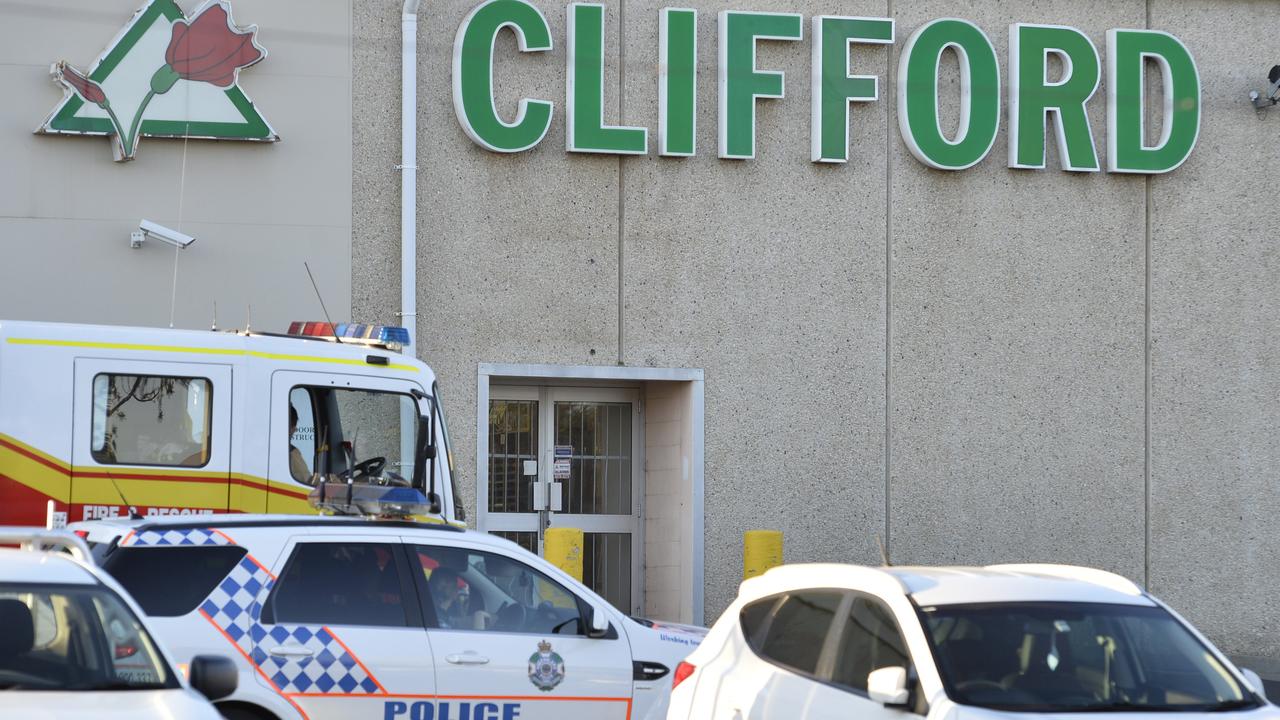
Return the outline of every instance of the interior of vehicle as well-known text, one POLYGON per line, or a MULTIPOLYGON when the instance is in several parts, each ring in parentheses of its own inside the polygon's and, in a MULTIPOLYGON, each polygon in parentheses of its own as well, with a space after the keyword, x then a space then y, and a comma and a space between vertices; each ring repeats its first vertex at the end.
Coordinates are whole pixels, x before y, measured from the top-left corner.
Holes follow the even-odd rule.
POLYGON ((457 548, 417 546, 417 555, 427 578, 438 625, 446 629, 553 634, 585 635, 585 626, 578 599, 561 586, 528 565, 495 553, 457 548))
POLYGON ((130 611, 114 597, 99 589, 44 586, 0 585, 0 662, 0 690, 58 690, 153 689, 177 686, 147 635, 130 611))
POLYGON ((1077 603, 1029 603, 927 608, 924 612, 940 668, 950 693, 958 702, 1002 709, 1045 710, 1103 709, 1107 708, 1174 709, 1224 708, 1252 702, 1222 665, 1185 629, 1161 608, 1077 603))

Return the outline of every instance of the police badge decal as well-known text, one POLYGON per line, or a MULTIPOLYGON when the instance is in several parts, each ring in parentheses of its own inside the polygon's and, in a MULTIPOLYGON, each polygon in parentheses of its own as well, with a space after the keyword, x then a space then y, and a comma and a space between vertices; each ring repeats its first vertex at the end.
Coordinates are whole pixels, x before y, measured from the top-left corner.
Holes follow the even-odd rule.
POLYGON ((540 690, 544 692, 550 692, 561 683, 565 675, 565 669, 562 657, 552 651, 552 645, 545 640, 538 643, 538 651, 529 657, 528 673, 531 683, 540 690))

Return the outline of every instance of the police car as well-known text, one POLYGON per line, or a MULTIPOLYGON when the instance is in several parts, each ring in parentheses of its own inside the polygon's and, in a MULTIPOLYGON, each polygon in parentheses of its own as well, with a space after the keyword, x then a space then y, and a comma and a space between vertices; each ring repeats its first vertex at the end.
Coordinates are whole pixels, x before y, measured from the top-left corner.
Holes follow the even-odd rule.
POLYGON ((225 657, 198 657, 190 660, 191 682, 174 670, 174 665, 139 618, 140 611, 112 579, 93 566, 87 545, 74 535, 27 528, 0 528, 0 544, 21 544, 22 549, 0 548, 0 685, 2 716, 30 720, 66 717, 148 719, 188 718, 206 720, 220 717, 206 697, 218 700, 233 691, 236 679, 234 667, 225 657))
MULTIPOLYGON (((93 542, 104 568, 134 593, 164 643, 180 659, 207 652, 233 652, 240 670, 239 689, 216 707, 232 720, 277 718, 411 720, 623 720, 665 717, 672 668, 698 644, 702 629, 648 623, 629 618, 573 578, 507 540, 447 525, 333 516, 225 515, 200 518, 113 519, 71 525, 93 542)), ((412 503, 399 503, 399 511, 415 514, 412 503)))
POLYGON ((1239 720, 1278 720, 1280 711, 1267 703, 1257 674, 1237 669, 1190 625, 1154 597, 1121 576, 1092 569, 1053 565, 1010 565, 981 568, 870 568, 841 565, 796 565, 777 568, 743 583, 738 598, 713 626, 703 644, 675 669, 668 720, 776 720, 811 719, 907 720, 912 717, 982 720, 1081 713, 1142 713, 1143 719, 1233 716, 1239 720))

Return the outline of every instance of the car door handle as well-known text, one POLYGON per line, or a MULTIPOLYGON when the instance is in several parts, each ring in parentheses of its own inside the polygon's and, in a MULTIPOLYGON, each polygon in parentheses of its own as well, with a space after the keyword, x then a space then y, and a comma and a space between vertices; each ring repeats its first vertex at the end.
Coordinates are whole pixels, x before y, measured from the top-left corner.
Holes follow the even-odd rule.
POLYGON ((297 644, 289 644, 271 648, 267 651, 270 655, 278 657, 309 657, 315 654, 313 650, 297 644))
POLYGON ((460 665, 483 665, 489 662, 488 658, 477 654, 471 651, 460 654, 453 654, 446 657, 448 663, 460 665))

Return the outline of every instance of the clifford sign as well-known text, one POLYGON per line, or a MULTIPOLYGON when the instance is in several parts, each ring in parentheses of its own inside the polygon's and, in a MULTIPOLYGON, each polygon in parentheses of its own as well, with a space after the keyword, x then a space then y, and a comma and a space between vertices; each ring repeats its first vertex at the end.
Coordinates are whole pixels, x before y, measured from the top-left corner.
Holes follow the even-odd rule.
MULTIPOLYGON (((1044 169, 1051 117, 1063 170, 1096 173, 1102 165, 1086 109, 1106 74, 1106 167, 1111 173, 1167 173, 1182 164, 1195 146, 1200 127, 1200 78, 1192 54, 1177 37, 1155 30, 1111 29, 1106 34, 1105 61, 1089 37, 1072 27, 1018 23, 1010 26, 1007 91, 994 45, 982 29, 965 20, 947 18, 932 21, 913 31, 901 49, 896 79, 899 128, 906 145, 919 161, 939 170, 964 170, 983 160, 994 146, 1007 93, 1010 168, 1044 169), (950 135, 942 129, 939 114, 939 76, 943 53, 950 48, 958 59, 961 86, 958 130, 950 135), (1150 142, 1146 126, 1146 69, 1153 62, 1164 85, 1160 137, 1150 142), (1057 57, 1062 72, 1050 78, 1050 55, 1057 57)), ((549 26, 540 9, 525 0, 489 0, 472 9, 458 28, 454 47, 452 85, 455 112, 464 131, 477 145, 498 153, 529 151, 544 139, 555 111, 550 99, 522 98, 513 119, 501 117, 492 94, 496 34, 508 27, 516 36, 520 52, 545 52, 554 48, 549 26)), ((801 14, 723 10, 717 16, 718 157, 748 160, 756 155, 756 104, 761 98, 784 98, 785 73, 757 66, 758 43, 803 41, 806 22, 801 14)), ((850 105, 879 99, 879 76, 851 68, 850 51, 854 45, 892 45, 898 40, 893 19, 823 15, 810 18, 811 70, 811 160, 836 164, 848 161, 850 105)), ((567 6, 566 150, 573 153, 648 154, 649 128, 607 125, 604 121, 605 7, 599 4, 574 3, 567 6)), ((659 12, 657 154, 674 157, 696 155, 697 37, 698 12, 692 9, 664 8, 659 12)))

